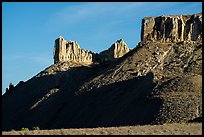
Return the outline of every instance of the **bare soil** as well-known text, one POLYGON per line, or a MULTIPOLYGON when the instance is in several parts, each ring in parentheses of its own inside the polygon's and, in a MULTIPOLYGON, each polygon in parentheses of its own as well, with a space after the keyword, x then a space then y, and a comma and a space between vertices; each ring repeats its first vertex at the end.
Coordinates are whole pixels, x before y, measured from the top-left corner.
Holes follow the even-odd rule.
POLYGON ((115 127, 103 128, 104 127, 96 128, 91 128, 71 129, 64 129, 44 130, 39 130, 21 131, 14 131, 14 130, 6 132, 4 131, 1 133, 4 135, 202 135, 202 123, 191 123, 185 124, 187 123, 180 124, 176 123, 174 124, 154 125, 134 126, 115 127))

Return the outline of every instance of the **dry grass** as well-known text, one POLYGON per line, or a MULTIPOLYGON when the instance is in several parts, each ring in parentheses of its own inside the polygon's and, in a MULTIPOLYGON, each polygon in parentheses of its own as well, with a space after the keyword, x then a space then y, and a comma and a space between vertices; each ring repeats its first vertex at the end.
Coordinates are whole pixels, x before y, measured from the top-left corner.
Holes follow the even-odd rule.
POLYGON ((14 131, 14 130, 6 132, 4 131, 3 130, 2 135, 202 135, 202 123, 192 123, 188 124, 175 124, 155 125, 135 126, 116 127, 104 128, 94 128, 74 129, 63 129, 45 130, 40 130, 20 131, 14 131))

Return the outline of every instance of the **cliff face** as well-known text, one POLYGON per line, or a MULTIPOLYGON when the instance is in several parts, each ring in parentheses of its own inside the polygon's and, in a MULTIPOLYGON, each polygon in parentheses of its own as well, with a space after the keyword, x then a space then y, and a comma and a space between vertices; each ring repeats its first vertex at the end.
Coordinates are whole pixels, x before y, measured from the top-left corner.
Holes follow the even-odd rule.
POLYGON ((116 59, 121 57, 123 56, 130 51, 130 50, 127 45, 123 39, 119 39, 121 40, 117 40, 114 44, 112 44, 110 48, 104 51, 100 52, 99 57, 100 59, 99 60, 103 62, 108 60, 111 61, 116 60, 116 59))
MULTIPOLYGON (((2 130, 20 129, 23 127, 33 128, 31 127, 38 126, 42 129, 73 128, 92 127, 109 127, 126 125, 151 124, 158 124, 196 121, 202 119, 202 34, 200 31, 203 27, 198 25, 198 19, 202 22, 202 15, 194 15, 190 16, 152 17, 149 23, 154 25, 148 31, 147 26, 143 26, 143 41, 135 48, 128 52, 127 46, 124 41, 120 40, 113 44, 109 49, 98 54, 88 52, 92 57, 92 62, 96 62, 96 56, 100 59, 106 58, 113 61, 111 62, 88 65, 85 60, 80 60, 82 51, 77 43, 72 41, 66 41, 61 37, 56 40, 54 54, 55 63, 38 74, 26 82, 21 82, 3 95, 2 100, 2 130), (170 29, 164 25, 168 18, 173 21, 183 19, 184 24, 182 33, 178 33, 177 29, 170 29), (122 56, 120 60, 116 61, 114 59, 122 56), (188 24, 192 24, 187 32, 188 24), (155 23, 154 20, 161 20, 155 23), (129 53, 123 56, 127 52, 129 53)), ((179 23, 172 24, 178 27, 179 23)))
POLYGON ((191 15, 171 16, 165 16, 153 17, 149 17, 143 18, 142 22, 141 39, 143 41, 150 41, 169 42, 173 42, 190 41, 194 41, 198 40, 202 38, 202 14, 193 14, 195 15, 191 15))
POLYGON ((99 62, 110 61, 116 60, 116 59, 121 57, 127 53, 128 51, 129 53, 129 49, 127 45, 124 41, 123 39, 117 40, 109 49, 104 51, 99 54, 86 50, 80 48, 79 44, 75 41, 70 41, 72 40, 66 41, 61 35, 59 38, 55 40, 54 51, 54 63, 64 62, 68 62, 73 61, 79 63, 91 64, 95 62, 99 62))
POLYGON ((69 61, 80 62, 78 63, 82 62, 84 63, 91 64, 92 62, 92 53, 90 51, 86 50, 80 48, 79 44, 75 41, 70 41, 72 40, 67 41, 65 40, 60 36, 59 38, 55 40, 54 53, 54 63, 69 61))

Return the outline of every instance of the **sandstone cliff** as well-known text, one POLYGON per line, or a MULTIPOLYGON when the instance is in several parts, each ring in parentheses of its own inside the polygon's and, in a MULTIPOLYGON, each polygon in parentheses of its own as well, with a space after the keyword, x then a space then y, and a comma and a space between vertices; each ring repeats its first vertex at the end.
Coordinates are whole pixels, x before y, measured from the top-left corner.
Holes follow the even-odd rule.
POLYGON ((104 51, 100 52, 99 57, 101 59, 98 59, 102 62, 108 61, 106 60, 112 61, 116 60, 116 59, 121 57, 123 56, 130 51, 130 50, 127 45, 123 39, 119 39, 121 40, 117 40, 114 44, 112 44, 110 48, 104 51))
POLYGON ((75 41, 70 41, 72 40, 66 41, 61 35, 59 38, 55 40, 54 51, 54 63, 69 61, 79 62, 90 64, 92 63, 92 53, 90 51, 86 50, 80 48, 79 44, 75 41))
POLYGON ((116 59, 121 57, 127 53, 128 51, 129 53, 129 49, 127 45, 124 41, 123 39, 117 40, 109 49, 102 52, 100 54, 96 53, 86 50, 80 48, 79 44, 75 41, 70 41, 72 40, 66 41, 61 35, 59 38, 55 40, 54 51, 54 63, 64 62, 68 62, 73 61, 78 63, 82 63, 91 64, 96 62, 100 62, 111 61, 116 60, 116 59))
POLYGON ((142 20, 141 40, 144 41, 150 41, 169 42, 173 42, 190 41, 194 41, 198 40, 202 38, 202 14, 195 14, 193 15, 189 15, 171 16, 167 16, 151 17, 147 17, 142 20))
MULTIPOLYGON (((37 125, 42 129, 72 128, 95 127, 107 127, 128 125, 149 124, 159 124, 180 122, 202 121, 202 38, 199 32, 194 40, 194 32, 198 32, 203 29, 194 27, 197 29, 191 33, 192 37, 184 37, 184 42, 179 42, 183 37, 175 38, 171 36, 168 40, 159 31, 153 29, 154 35, 144 32, 144 40, 137 46, 115 62, 114 57, 118 57, 124 53, 122 52, 118 54, 113 50, 120 51, 125 51, 124 44, 121 40, 117 42, 107 51, 107 55, 111 55, 109 59, 114 59, 110 62, 89 65, 86 63, 82 63, 70 61, 59 62, 52 65, 41 72, 26 82, 20 82, 17 86, 13 87, 11 92, 4 94, 2 98, 2 130, 19 129, 23 127, 31 128, 37 125), (154 39, 145 39, 148 36, 159 36, 154 39), (164 41, 161 41, 160 37, 161 35, 164 41), (123 45, 121 49, 119 45, 123 45)), ((60 55, 54 58, 61 60, 63 55, 67 52, 61 52, 62 47, 59 43, 54 52, 60 55)), ((161 30, 170 30, 171 35, 173 34, 171 29, 166 29, 164 25, 161 30)), ((196 16, 192 15, 192 19, 198 19, 196 16)), ((70 53, 77 55, 73 49, 70 53)), ((154 25, 162 24, 162 20, 154 25)), ((64 43, 62 39, 59 39, 60 43, 64 43)), ((75 44, 77 50, 79 48, 76 43, 75 44)), ((178 19, 180 16, 173 16, 178 19)), ((94 56, 91 57, 94 61, 94 56)))

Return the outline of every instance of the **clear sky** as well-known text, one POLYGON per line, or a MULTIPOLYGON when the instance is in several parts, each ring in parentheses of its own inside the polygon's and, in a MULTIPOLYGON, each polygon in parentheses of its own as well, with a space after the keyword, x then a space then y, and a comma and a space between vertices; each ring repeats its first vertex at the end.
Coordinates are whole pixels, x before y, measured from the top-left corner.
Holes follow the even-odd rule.
POLYGON ((124 40, 130 48, 134 48, 140 40, 141 22, 143 17, 153 16, 168 15, 193 14, 202 12, 202 2, 143 2, 76 2, 32 2, 3 2, 2 5, 2 78, 2 94, 3 94, 11 81, 15 86, 21 80, 26 81, 47 67, 53 64, 53 53, 54 41, 60 34, 67 40, 74 40, 79 43, 80 47, 98 53, 110 47, 118 39, 123 38, 124 40))

